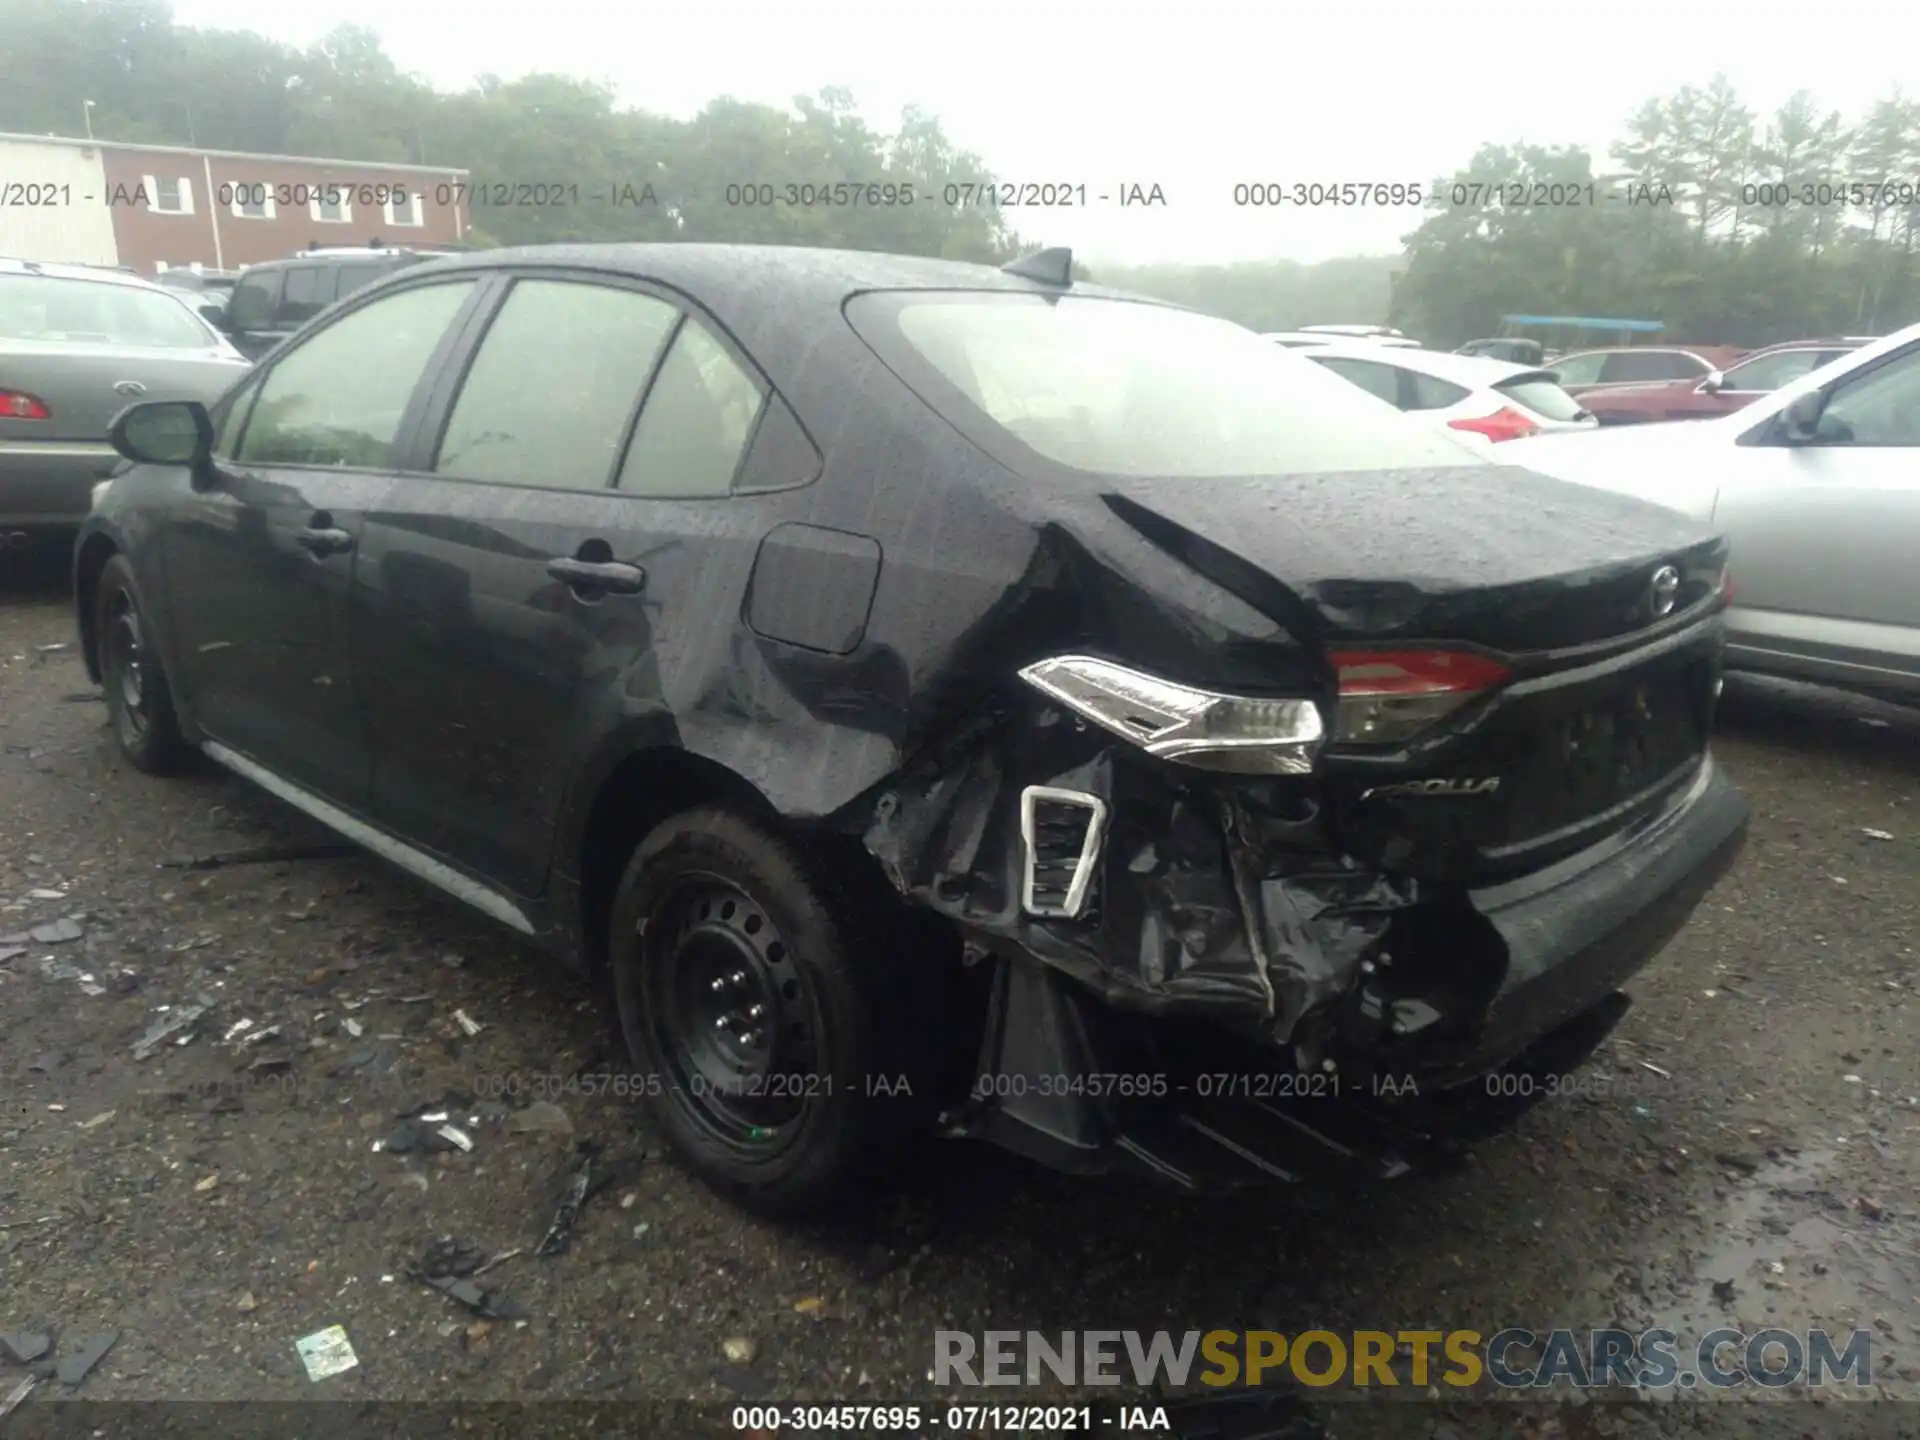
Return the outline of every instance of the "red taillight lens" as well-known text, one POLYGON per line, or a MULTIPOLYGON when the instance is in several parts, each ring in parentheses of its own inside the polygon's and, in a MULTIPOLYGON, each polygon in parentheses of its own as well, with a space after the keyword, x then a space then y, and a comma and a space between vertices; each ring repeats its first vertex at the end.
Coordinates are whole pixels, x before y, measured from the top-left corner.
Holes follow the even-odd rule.
POLYGON ((51 418, 51 409, 37 397, 22 392, 0 389, 0 419, 46 420, 51 418))
POLYGON ((1735 580, 1731 571, 1725 571, 1722 576, 1720 590, 1723 607, 1731 605, 1735 595, 1735 580))
POLYGON ((1486 657, 1462 651, 1419 650, 1415 651, 1340 651, 1329 656, 1337 674, 1339 699, 1333 739, 1338 743, 1385 744, 1407 740, 1466 704, 1509 680, 1508 666, 1486 657))
POLYGON ((1479 434, 1494 442, 1505 441, 1530 435, 1540 428, 1536 422, 1510 408, 1503 408, 1488 416, 1477 418, 1462 418, 1448 421, 1450 428, 1479 434))

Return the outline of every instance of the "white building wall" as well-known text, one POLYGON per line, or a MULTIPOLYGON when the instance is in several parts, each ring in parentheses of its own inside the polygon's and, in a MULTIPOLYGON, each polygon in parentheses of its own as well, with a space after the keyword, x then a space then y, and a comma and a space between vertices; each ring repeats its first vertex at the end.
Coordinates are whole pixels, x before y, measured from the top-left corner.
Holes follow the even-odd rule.
POLYGON ((91 147, 9 139, 0 140, 0 257, 62 263, 111 266, 119 264, 113 221, 100 151, 91 147))

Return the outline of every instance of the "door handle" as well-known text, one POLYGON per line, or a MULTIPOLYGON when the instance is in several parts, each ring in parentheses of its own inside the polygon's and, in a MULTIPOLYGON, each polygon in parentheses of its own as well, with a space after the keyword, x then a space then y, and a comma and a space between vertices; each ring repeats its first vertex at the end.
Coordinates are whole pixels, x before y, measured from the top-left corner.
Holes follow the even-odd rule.
POLYGON ((642 567, 620 562, 597 562, 568 557, 558 557, 547 561, 546 570, 550 577, 576 588, 590 588, 611 594, 634 595, 643 592, 646 581, 646 572, 642 567))
POLYGON ((352 550, 355 541, 350 531, 336 528, 310 527, 301 531, 297 537, 297 543, 317 558, 343 553, 352 550))

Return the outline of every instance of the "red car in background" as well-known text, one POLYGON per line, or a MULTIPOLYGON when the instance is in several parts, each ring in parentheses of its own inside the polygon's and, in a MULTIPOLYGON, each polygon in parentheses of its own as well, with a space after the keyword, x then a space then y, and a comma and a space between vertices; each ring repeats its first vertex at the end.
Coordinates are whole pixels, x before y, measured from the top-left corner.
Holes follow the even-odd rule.
POLYGON ((1736 347, 1670 344, 1604 348, 1578 351, 1553 358, 1547 362, 1564 391, 1583 400, 1620 386, 1692 381, 1696 384, 1713 372, 1728 369, 1748 353, 1736 347))
POLYGON ((1701 378, 1602 389, 1584 396, 1581 402, 1605 425, 1711 418, 1732 412, 1863 345, 1872 337, 1834 337, 1788 342, 1753 351, 1725 371, 1715 370, 1701 378))

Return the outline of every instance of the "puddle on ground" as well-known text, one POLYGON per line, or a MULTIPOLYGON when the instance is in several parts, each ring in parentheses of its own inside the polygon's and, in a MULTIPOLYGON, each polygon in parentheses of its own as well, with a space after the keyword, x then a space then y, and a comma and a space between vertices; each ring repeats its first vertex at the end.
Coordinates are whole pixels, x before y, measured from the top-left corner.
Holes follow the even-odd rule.
POLYGON ((1717 1216, 1707 1215, 1717 1228, 1691 1265, 1691 1275, 1654 1308, 1648 1323, 1686 1337, 1729 1326, 1751 1334, 1770 1327, 1796 1331, 1824 1328, 1840 1340, 1855 1327, 1873 1330, 1874 1376, 1901 1393, 1920 1388, 1899 1373, 1903 1369, 1920 1379, 1920 1250, 1915 1246, 1913 1217, 1902 1209, 1908 1197, 1894 1196, 1882 1219, 1874 1219, 1854 1192, 1829 1178, 1834 1152, 1812 1151, 1765 1160, 1753 1174, 1734 1180, 1717 1216))

